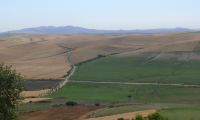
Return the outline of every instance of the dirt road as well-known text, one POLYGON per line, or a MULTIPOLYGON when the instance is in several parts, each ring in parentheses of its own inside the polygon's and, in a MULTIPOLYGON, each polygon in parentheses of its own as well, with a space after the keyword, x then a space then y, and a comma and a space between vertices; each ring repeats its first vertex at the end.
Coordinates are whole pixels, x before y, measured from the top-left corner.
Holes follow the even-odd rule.
POLYGON ((69 60, 69 58, 73 51, 73 49, 61 46, 62 45, 56 44, 58 47, 70 50, 70 52, 66 58, 66 61, 71 65, 73 69, 70 73, 71 74, 67 76, 65 80, 59 87, 61 88, 68 82, 70 81, 68 79, 73 75, 76 68, 77 67, 73 65, 75 64, 72 64, 69 60))

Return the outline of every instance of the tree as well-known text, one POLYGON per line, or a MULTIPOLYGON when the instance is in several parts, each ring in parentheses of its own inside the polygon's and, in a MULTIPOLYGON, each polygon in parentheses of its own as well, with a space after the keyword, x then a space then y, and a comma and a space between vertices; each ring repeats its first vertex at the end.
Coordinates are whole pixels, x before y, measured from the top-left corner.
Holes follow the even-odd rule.
POLYGON ((73 101, 69 101, 65 104, 68 106, 76 106, 77 104, 77 103, 73 101))
POLYGON ((15 70, 11 70, 11 66, 5 66, 4 68, 4 64, 2 61, 0 64, 0 120, 16 120, 21 119, 17 116, 16 109, 16 105, 20 104, 21 102, 21 100, 25 99, 20 94, 22 91, 26 89, 25 81, 25 77, 21 77, 21 74, 16 72, 15 70))

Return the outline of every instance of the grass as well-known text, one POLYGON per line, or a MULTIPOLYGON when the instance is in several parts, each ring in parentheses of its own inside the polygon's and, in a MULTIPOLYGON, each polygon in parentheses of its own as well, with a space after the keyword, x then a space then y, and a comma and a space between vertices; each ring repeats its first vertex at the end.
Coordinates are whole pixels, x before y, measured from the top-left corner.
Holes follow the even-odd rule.
POLYGON ((198 108, 170 108, 168 109, 163 109, 159 111, 160 113, 166 117, 168 117, 169 120, 199 120, 200 118, 200 109, 198 108))
POLYGON ((49 104, 45 104, 37 103, 38 104, 34 103, 28 103, 30 104, 26 104, 17 106, 19 112, 20 111, 25 111, 36 110, 44 108, 48 108, 49 106, 49 104))
MULTIPOLYGON (((70 79, 72 80, 93 81, 101 81, 122 82, 129 82, 150 83, 154 82, 165 83, 170 83, 191 84, 196 84, 200 85, 200 80, 199 82, 200 74, 197 73, 200 71, 200 61, 194 60, 185 61, 181 60, 177 60, 177 58, 173 58, 169 60, 159 60, 151 59, 153 60, 148 60, 150 56, 155 53, 142 53, 138 55, 128 56, 122 56, 120 57, 116 56, 112 56, 104 58, 82 65, 78 66, 78 67, 75 73, 70 79)), ((185 53, 183 52, 171 52, 176 55, 185 53)))

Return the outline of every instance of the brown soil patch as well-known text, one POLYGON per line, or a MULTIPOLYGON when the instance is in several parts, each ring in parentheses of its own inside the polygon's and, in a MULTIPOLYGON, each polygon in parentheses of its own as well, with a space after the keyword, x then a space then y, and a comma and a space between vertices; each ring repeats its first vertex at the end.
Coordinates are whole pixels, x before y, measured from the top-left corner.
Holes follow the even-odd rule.
POLYGON ((23 95, 25 97, 39 96, 39 94, 43 94, 51 90, 49 89, 44 89, 46 90, 33 91, 24 91, 20 94, 23 95))
POLYGON ((102 117, 94 118, 86 119, 89 120, 117 120, 119 118, 130 119, 131 120, 133 117, 134 119, 137 114, 141 114, 143 117, 147 117, 148 115, 153 113, 157 111, 155 110, 146 110, 144 111, 140 111, 127 113, 114 115, 102 117))
POLYGON ((85 106, 79 105, 81 106, 67 107, 62 107, 49 109, 45 111, 41 111, 30 113, 19 114, 21 117, 22 115, 22 120, 73 120, 78 119, 82 116, 92 111, 96 110, 107 107, 105 106, 85 106))
POLYGON ((53 98, 27 98, 21 102, 24 103, 24 104, 29 102, 32 101, 33 102, 45 100, 51 99, 53 98))

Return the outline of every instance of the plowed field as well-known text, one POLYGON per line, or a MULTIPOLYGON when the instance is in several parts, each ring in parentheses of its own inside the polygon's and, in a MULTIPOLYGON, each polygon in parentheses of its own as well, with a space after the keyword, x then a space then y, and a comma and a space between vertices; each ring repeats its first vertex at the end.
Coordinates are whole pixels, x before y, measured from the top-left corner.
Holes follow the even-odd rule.
POLYGON ((107 106, 85 106, 79 105, 81 106, 67 107, 62 107, 49 109, 45 111, 41 111, 29 113, 20 114, 18 115, 22 116, 22 120, 72 120, 79 119, 79 118, 83 119, 82 115, 83 116, 86 116, 84 115, 93 111, 95 111, 102 108, 104 108, 107 106))

